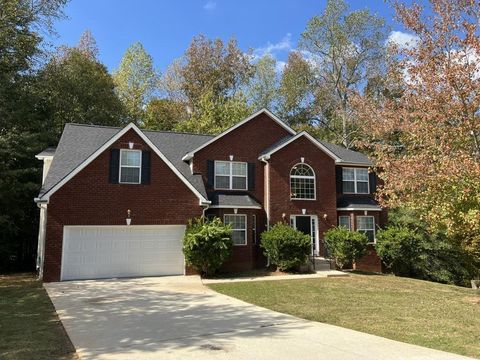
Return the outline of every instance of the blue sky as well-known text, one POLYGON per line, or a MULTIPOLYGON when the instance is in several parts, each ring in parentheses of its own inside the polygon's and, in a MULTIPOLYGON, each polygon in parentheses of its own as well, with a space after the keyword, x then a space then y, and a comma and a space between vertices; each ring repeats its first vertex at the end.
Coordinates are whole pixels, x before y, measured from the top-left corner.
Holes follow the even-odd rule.
MULTIPOLYGON (((117 67, 126 49, 134 42, 140 41, 154 60, 156 66, 161 72, 176 58, 181 56, 195 35, 203 34, 210 38, 220 38, 226 40, 232 37, 236 38, 241 49, 246 50, 252 48, 259 54, 270 51, 279 61, 285 61, 289 51, 297 47, 297 42, 309 19, 323 11, 326 1, 300 0, 170 0, 72 0, 65 9, 67 19, 58 21, 55 26, 58 35, 49 40, 54 45, 75 45, 83 31, 90 29, 97 42, 100 60, 111 70, 117 67)), ((393 9, 383 0, 349 0, 351 9, 361 9, 365 8, 384 17, 393 31, 402 31, 401 26, 394 21, 393 9)), ((401 33, 395 35, 402 37, 401 33)))

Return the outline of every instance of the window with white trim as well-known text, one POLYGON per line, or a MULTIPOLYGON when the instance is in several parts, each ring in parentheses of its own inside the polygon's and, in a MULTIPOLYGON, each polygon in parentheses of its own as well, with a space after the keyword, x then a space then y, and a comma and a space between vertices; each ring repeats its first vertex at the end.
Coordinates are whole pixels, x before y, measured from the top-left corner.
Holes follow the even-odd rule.
POLYGON ((247 180, 247 162, 216 161, 215 162, 215 189, 240 190, 247 190, 248 181, 247 180))
POLYGON ((351 230, 351 221, 350 216, 339 216, 338 221, 339 226, 341 226, 347 228, 349 230, 351 230))
POLYGON ((357 216, 357 226, 356 230, 360 232, 362 232, 366 234, 370 243, 375 243, 375 221, 373 216, 357 216))
POLYGON ((369 176, 367 168, 353 168, 344 167, 342 170, 342 175, 343 193, 350 193, 369 194, 369 176))
POLYGON ((224 225, 231 225, 232 229, 232 238, 233 244, 239 246, 243 245, 247 245, 247 220, 246 215, 242 214, 236 215, 238 214, 225 214, 224 217, 224 225))
POLYGON ((302 163, 300 164, 296 164, 291 170, 290 176, 291 194, 291 199, 300 200, 314 200, 316 196, 315 191, 315 175, 313 169, 307 164, 302 163))
POLYGON ((142 152, 139 150, 134 150, 120 149, 120 156, 119 179, 119 183, 135 184, 139 184, 141 181, 141 168, 142 152))

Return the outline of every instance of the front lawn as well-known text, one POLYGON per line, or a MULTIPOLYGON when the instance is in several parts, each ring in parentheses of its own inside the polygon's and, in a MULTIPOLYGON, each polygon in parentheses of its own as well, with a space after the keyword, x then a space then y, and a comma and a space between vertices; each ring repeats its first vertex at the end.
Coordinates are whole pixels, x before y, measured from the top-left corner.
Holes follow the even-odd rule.
POLYGON ((0 358, 5 360, 16 359, 34 359, 38 360, 57 359, 73 360, 78 358, 73 347, 60 322, 53 306, 40 281, 36 280, 32 274, 24 275, 0 276, 0 358))
POLYGON ((399 277, 375 275, 359 275, 355 274, 350 277, 297 280, 266 281, 211 284, 211 288, 221 293, 273 310, 307 319, 340 326, 405 342, 474 357, 480 357, 480 292, 470 289, 399 277))

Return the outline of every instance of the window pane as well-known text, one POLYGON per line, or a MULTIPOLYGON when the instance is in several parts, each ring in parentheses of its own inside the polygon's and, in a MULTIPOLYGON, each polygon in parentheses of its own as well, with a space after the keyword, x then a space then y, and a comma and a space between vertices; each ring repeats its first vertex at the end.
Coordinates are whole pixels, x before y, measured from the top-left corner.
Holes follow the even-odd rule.
POLYGON ((140 169, 138 168, 122 167, 121 170, 120 182, 135 183, 139 183, 140 178, 139 180, 140 169))
POLYGON ((345 227, 350 230, 351 229, 350 224, 350 217, 348 216, 340 216, 339 219, 339 226, 341 226, 345 227))
POLYGON ((357 181, 368 181, 368 170, 366 169, 356 169, 356 175, 357 181))
POLYGON ((343 181, 343 192, 348 193, 354 193, 355 191, 355 185, 353 181, 343 181))
POLYGON ((360 230, 373 230, 374 228, 374 218, 371 216, 360 216, 362 217, 357 217, 357 228, 360 230))
POLYGON ((347 180, 354 180, 354 172, 355 170, 351 168, 343 168, 342 171, 343 176, 342 177, 344 181, 347 180))
POLYGON ((246 232, 242 230, 238 231, 239 230, 235 230, 233 231, 232 232, 232 240, 235 245, 245 245, 246 243, 245 236, 246 232))
POLYGON ((305 164, 297 164, 297 165, 293 167, 291 171, 291 175, 298 176, 314 176, 314 173, 311 167, 305 164))
POLYGON ((121 165, 134 166, 140 166, 141 152, 142 151, 134 151, 122 150, 121 153, 121 165))
POLYGON ((232 188, 235 189, 246 189, 246 177, 233 177, 232 180, 232 188))
POLYGON ((296 199, 315 199, 315 187, 313 178, 299 178, 291 177, 291 198, 296 199))
POLYGON ((357 193, 368 193, 368 182, 357 182, 357 193))
POLYGON ((370 242, 375 242, 374 235, 374 231, 372 230, 360 230, 358 231, 362 232, 366 234, 369 241, 370 242))
POLYGON ((216 188, 225 189, 229 189, 230 187, 229 181, 230 183, 230 181, 228 176, 216 176, 215 179, 215 184, 216 188))
POLYGON ((229 175, 230 173, 230 166, 229 162, 217 161, 215 163, 215 174, 218 175, 229 175))
POLYGON ((245 163, 232 163, 232 174, 235 175, 239 175, 246 176, 247 172, 247 164, 245 163))

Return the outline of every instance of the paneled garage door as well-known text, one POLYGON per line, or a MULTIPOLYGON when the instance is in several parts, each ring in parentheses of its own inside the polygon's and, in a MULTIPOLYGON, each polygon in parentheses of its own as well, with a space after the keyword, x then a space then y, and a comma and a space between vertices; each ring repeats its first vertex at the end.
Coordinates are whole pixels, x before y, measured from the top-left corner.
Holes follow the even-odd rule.
POLYGON ((185 229, 184 225, 160 225, 158 226, 65 226, 64 231, 61 280, 88 279, 118 277, 128 277, 184 274, 184 259, 182 251, 182 240, 185 229))

